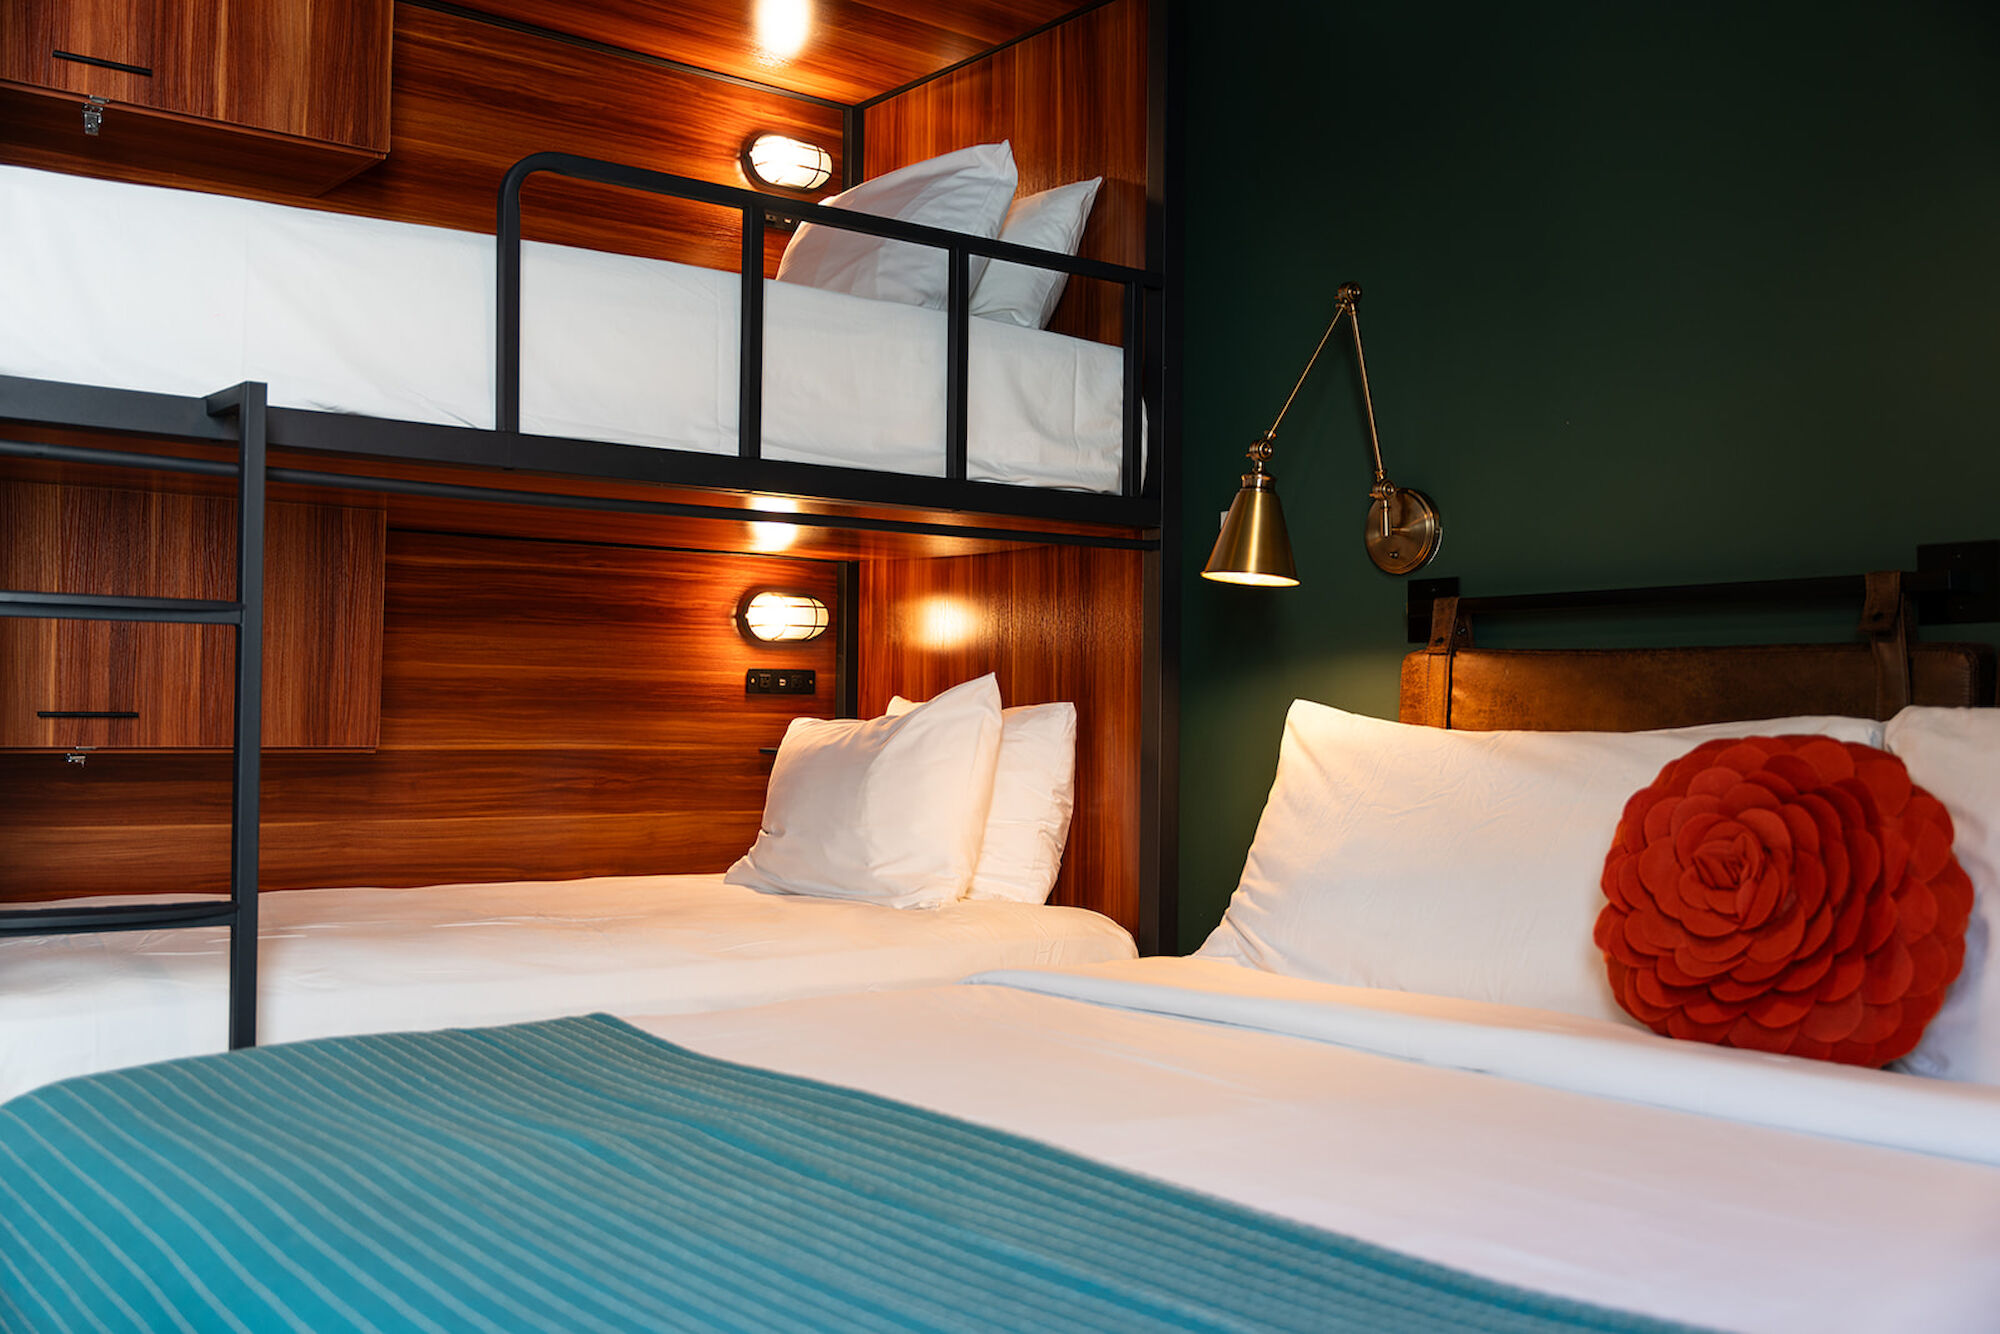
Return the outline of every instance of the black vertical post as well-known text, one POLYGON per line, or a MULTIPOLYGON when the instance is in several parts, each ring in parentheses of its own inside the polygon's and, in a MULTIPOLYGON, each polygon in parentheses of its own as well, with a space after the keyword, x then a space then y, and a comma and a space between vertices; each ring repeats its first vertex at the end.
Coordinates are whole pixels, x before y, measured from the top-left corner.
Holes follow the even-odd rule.
POLYGON ((969 310, 970 293, 969 253, 957 244, 948 249, 948 316, 946 406, 946 477, 957 482, 967 477, 968 428, 969 310))
POLYGON ((1143 482, 1141 436, 1143 428, 1143 372, 1144 298, 1141 284, 1135 280, 1124 283, 1123 324, 1123 431, 1121 495, 1139 496, 1143 482))
POLYGON ((238 577, 237 600, 242 611, 236 628, 232 797, 231 892, 234 912, 230 941, 229 1046, 233 1049, 255 1045, 257 989, 261 739, 264 575, 266 500, 266 425, 267 387, 260 382, 241 385, 237 410, 239 433, 238 577))
POLYGON ((1146 306, 1154 377, 1147 493, 1158 496, 1161 521, 1159 550, 1144 557, 1145 657, 1142 671, 1141 840, 1141 895, 1138 939, 1141 953, 1179 953, 1179 671, 1183 567, 1180 469, 1181 361, 1185 186, 1184 157, 1186 0, 1156 0, 1148 8, 1147 268, 1164 275, 1164 289, 1146 306))
POLYGON ((854 560, 839 563, 836 593, 837 675, 836 718, 853 718, 858 716, 858 694, 860 661, 859 606, 860 564, 854 560))
POLYGON ((743 208, 740 314, 739 390, 739 457, 753 461, 761 457, 764 338, 764 214, 754 206, 743 208))
POLYGON ((866 111, 863 106, 851 104, 843 108, 843 141, 842 172, 843 190, 861 183, 865 167, 865 131, 866 111))
POLYGON ((500 190, 496 226, 496 251, 498 274, 496 293, 496 392, 495 429, 507 432, 519 431, 520 403, 521 240, 519 191, 528 173, 525 160, 509 170, 500 190))

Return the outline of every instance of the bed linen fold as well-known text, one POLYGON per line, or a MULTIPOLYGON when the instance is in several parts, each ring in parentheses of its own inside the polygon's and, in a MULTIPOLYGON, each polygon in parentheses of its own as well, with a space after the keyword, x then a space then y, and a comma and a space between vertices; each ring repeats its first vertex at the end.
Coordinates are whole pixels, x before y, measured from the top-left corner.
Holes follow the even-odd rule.
MULTIPOLYGON (((1744 1123, 1378 1054, 1309 1037, 1084 1001, 1015 986, 965 985, 919 991, 837 996, 702 1015, 633 1017, 633 1024, 705 1054, 876 1093, 1503 1283, 1698 1326, 1768 1334, 1876 1334, 1889 1330, 1990 1334, 2000 1295, 2000 1167, 1744 1123)), ((1173 975, 1173 961, 1158 961, 1154 981, 1173 975)))
POLYGON ((1355 988, 1298 979, 1213 960, 1155 958, 1043 971, 997 970, 967 980, 1123 1008, 1304 1037, 1436 1067, 1497 1075, 1547 1087, 1754 1124, 2000 1166, 2000 1089, 1669 1039, 1638 1029, 1556 1012, 1379 989, 1355 988))

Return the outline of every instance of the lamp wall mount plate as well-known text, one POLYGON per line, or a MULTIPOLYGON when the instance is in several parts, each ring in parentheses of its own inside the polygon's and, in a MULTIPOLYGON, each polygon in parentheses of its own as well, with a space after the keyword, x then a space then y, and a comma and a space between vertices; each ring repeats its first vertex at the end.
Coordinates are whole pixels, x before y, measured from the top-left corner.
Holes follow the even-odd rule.
POLYGON ((1441 543, 1442 523, 1436 507, 1422 491, 1385 484, 1372 491, 1364 537, 1367 553, 1376 566, 1392 575, 1410 574, 1434 557, 1441 543))

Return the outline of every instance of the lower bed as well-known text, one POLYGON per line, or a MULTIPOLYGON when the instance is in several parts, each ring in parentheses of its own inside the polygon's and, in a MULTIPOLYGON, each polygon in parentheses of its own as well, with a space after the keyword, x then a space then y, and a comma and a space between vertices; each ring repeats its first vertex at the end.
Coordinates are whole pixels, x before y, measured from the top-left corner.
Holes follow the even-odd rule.
MULTIPOLYGON (((626 1013, 675 1013, 730 1008, 829 993, 947 983, 989 968, 1087 963, 1133 956, 1130 935, 1097 913, 1066 907, 968 899, 933 910, 898 910, 867 903, 766 894, 723 883, 720 875, 673 875, 397 889, 321 889, 269 893, 260 900, 259 1039, 267 1043, 392 1030, 510 1023, 608 1009, 626 1013)), ((224 1049, 226 1043, 227 927, 0 940, 0 1100, 68 1076, 224 1049)))
POLYGON ((718 1014, 581 1018, 477 1032, 393 1035, 258 1050, 68 1082, 0 1108, 0 1319, 33 1328, 564 1329, 1290 1329, 1319 1331, 1796 1330, 1990 1331, 2000 1294, 2000 1091, 1682 1044, 1565 1015, 1296 981, 1212 960, 1146 960, 914 992, 826 997, 718 1014))

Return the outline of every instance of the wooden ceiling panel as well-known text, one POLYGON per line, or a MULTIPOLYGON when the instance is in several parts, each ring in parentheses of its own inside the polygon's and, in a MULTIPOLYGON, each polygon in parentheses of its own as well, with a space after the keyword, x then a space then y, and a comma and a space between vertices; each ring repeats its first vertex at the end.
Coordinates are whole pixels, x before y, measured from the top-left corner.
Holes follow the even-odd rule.
POLYGON ((461 8, 846 103, 865 100, 969 58, 1084 7, 1078 0, 689 0, 675 5, 648 0, 475 0, 461 8), (757 18, 773 9, 807 14, 803 46, 789 54, 765 46, 757 18))

